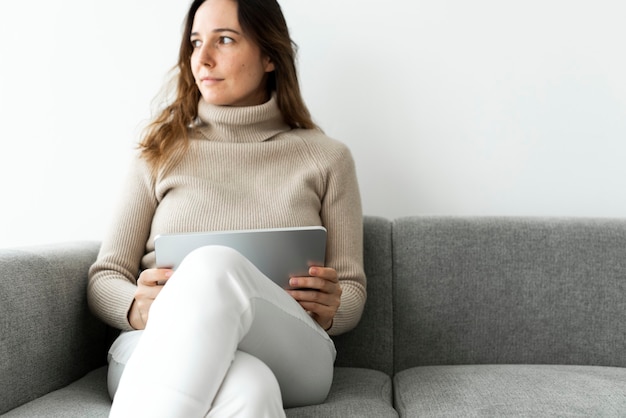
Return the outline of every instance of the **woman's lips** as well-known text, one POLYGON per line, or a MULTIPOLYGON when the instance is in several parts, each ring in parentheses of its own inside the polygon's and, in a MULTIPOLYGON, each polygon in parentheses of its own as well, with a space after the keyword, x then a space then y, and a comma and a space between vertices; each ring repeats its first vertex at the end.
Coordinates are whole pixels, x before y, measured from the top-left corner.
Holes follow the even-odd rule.
POLYGON ((223 79, 215 77, 204 77, 199 81, 204 85, 213 85, 220 82, 221 81, 223 81, 223 79))

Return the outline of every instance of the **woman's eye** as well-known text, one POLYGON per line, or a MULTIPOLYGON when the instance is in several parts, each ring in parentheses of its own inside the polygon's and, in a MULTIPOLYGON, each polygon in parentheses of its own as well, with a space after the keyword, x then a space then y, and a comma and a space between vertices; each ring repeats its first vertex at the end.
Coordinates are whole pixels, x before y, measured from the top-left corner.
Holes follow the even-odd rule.
POLYGON ((230 37, 226 36, 221 36, 219 39, 219 43, 224 44, 229 44, 235 41, 234 40, 234 39, 230 37))
POLYGON ((192 47, 197 48, 201 46, 201 41, 199 40, 191 40, 191 43, 192 47))

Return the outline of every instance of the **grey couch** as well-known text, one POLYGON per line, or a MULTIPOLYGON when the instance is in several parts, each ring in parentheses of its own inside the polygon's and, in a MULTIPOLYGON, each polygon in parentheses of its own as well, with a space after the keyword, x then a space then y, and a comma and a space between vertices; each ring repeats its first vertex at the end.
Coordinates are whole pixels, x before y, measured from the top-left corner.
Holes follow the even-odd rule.
MULTIPOLYGON (((391 220, 366 216, 364 249, 369 296, 363 318, 356 330, 336 338, 338 355, 333 388, 325 404, 288 410, 288 417, 361 417, 596 416, 609 417, 626 416, 626 220, 611 219, 414 217, 391 220)), ((106 417, 110 404, 106 389, 105 353, 116 333, 90 315, 85 300, 86 272, 96 256, 99 243, 81 242, 0 251, 0 413, 8 417, 106 417)))

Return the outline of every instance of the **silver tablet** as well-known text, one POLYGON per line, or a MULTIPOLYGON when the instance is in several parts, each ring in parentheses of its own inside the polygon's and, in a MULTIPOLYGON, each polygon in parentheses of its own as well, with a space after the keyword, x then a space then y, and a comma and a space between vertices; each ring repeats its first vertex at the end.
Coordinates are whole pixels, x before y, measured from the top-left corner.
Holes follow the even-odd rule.
POLYGON ((283 288, 289 288, 288 282, 290 277, 299 276, 308 276, 308 267, 313 266, 324 266, 325 262, 326 238, 326 228, 319 226, 300 227, 188 233, 168 234, 158 235, 155 239, 155 253, 157 267, 176 269, 187 254, 197 248, 210 245, 220 245, 230 247, 238 251, 247 258, 263 273, 283 288))

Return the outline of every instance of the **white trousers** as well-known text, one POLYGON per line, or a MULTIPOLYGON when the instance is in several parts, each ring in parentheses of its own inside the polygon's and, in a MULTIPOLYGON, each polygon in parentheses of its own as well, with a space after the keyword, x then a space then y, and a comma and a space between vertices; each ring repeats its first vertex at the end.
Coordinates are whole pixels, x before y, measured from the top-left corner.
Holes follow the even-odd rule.
POLYGON ((291 296, 265 276, 241 254, 227 247, 211 246, 198 249, 189 254, 166 284, 152 305, 145 331, 122 332, 109 351, 109 390, 113 399, 110 417, 202 417, 206 416, 273 417, 284 416, 283 408, 322 403, 331 387, 336 350, 330 337, 300 306, 291 296))

